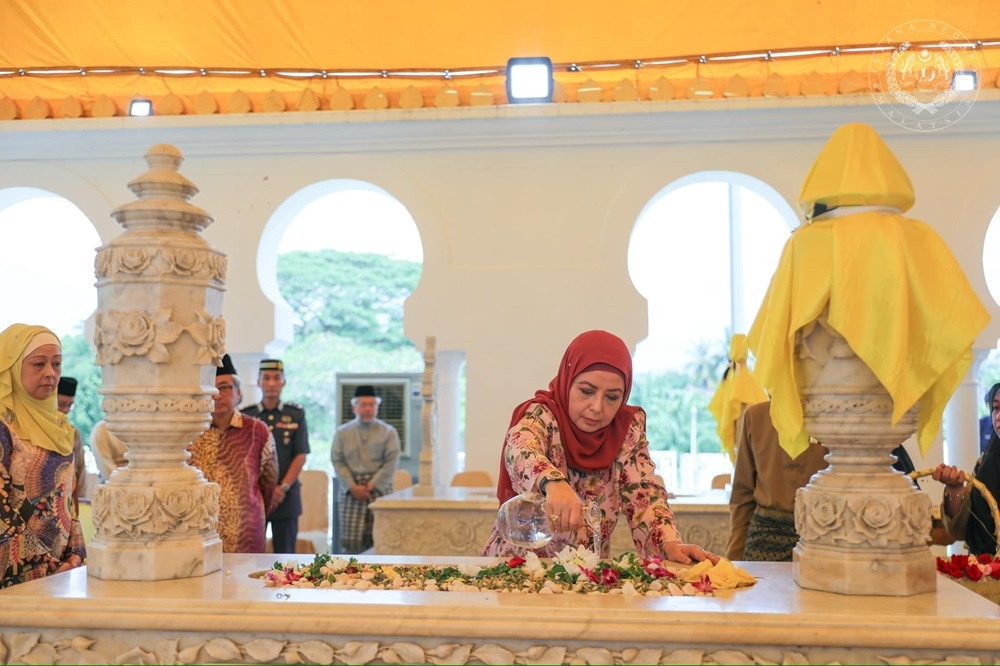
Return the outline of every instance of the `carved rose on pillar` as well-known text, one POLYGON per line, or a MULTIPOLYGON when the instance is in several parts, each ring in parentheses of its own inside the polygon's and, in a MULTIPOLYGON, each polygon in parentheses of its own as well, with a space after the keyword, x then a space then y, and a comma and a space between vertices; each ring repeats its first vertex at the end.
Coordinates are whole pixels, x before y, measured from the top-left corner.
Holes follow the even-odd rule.
POLYGON ((214 253, 210 253, 208 259, 209 268, 212 274, 212 279, 223 284, 226 278, 228 259, 223 255, 214 253))
POLYGON ((95 259, 95 276, 99 278, 107 277, 110 273, 111 269, 112 250, 108 249, 104 249, 97 252, 95 259))
POLYGON ((154 496, 154 491, 150 489, 131 489, 126 492, 119 493, 113 506, 113 511, 117 524, 129 532, 138 532, 145 531, 145 524, 150 521, 154 496))
POLYGON ((196 363, 218 365, 225 351, 226 325, 223 316, 215 317, 205 310, 195 312, 196 321, 184 328, 199 345, 198 355, 196 359, 196 363))
POLYGON ((803 539, 817 539, 842 528, 844 521, 845 498, 826 493, 806 493, 800 488, 796 494, 796 503, 804 503, 804 511, 796 511, 796 528, 803 539))
POLYGON ((902 507, 901 532, 900 540, 904 543, 909 542, 915 545, 925 545, 930 537, 926 528, 928 524, 932 524, 931 505, 930 500, 925 494, 915 494, 906 498, 902 507))
POLYGON ((178 534, 216 529, 219 506, 219 488, 217 484, 205 484, 197 486, 165 490, 150 488, 100 486, 95 490, 92 502, 94 520, 100 533, 116 537, 141 538, 150 534, 166 535, 172 533, 178 534))
POLYGON ((92 510, 92 518, 95 525, 99 531, 103 525, 110 525, 109 516, 110 497, 111 493, 107 484, 102 484, 94 489, 93 496, 91 500, 92 510))
POLYGON ((169 363, 169 355, 165 345, 174 342, 184 329, 180 325, 170 321, 171 310, 161 310, 153 314, 140 310, 118 311, 97 312, 94 341, 97 348, 97 361, 99 365, 116 365, 124 356, 146 356, 155 363, 169 363))
POLYGON ((848 503, 854 513, 853 524, 855 531, 847 535, 848 542, 860 543, 866 538, 871 545, 885 548, 891 538, 895 538, 896 526, 894 519, 897 507, 896 503, 879 496, 869 496, 860 501, 848 503))
POLYGON ((163 255, 167 263, 168 270, 176 275, 189 276, 195 275, 201 270, 204 265, 204 257, 203 253, 192 249, 181 248, 177 249, 164 250, 163 255))
POLYGON ((197 516, 198 512, 198 506, 193 497, 191 488, 184 488, 182 489, 173 489, 167 492, 162 500, 162 507, 165 513, 179 521, 187 521, 197 516))
POLYGON ((155 252, 151 253, 144 248, 123 248, 118 250, 115 254, 117 268, 120 272, 132 275, 138 275, 143 273, 150 265, 155 252))
POLYGON ((198 522, 201 529, 217 529, 220 501, 221 490, 219 485, 214 483, 209 483, 203 487, 203 501, 197 505, 200 511, 198 522))

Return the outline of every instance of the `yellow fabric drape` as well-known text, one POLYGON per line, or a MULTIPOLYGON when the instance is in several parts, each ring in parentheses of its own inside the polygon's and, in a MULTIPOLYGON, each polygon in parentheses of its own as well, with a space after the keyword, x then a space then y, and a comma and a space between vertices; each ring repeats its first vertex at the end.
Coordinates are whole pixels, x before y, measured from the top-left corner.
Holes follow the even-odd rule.
POLYGON ((747 365, 748 353, 745 334, 734 334, 731 339, 729 357, 730 364, 728 371, 718 387, 708 407, 718 423, 717 431, 724 450, 728 455, 731 461, 735 462, 735 445, 736 433, 735 424, 745 408, 753 404, 767 401, 768 397, 764 387, 757 381, 747 365))
POLYGON ((12 324, 0 334, 0 418, 21 440, 29 440, 33 445, 67 456, 73 451, 73 433, 66 416, 58 412, 56 390, 46 400, 38 400, 27 393, 21 383, 22 355, 32 339, 40 333, 54 334, 46 327, 21 324, 12 324))
MULTIPOLYGON (((747 336, 748 345, 756 357, 755 374, 772 396, 772 418, 782 446, 793 458, 807 448, 794 354, 796 331, 818 318, 824 307, 829 306, 828 321, 883 384, 893 399, 893 423, 919 401, 918 437, 921 453, 926 453, 941 423, 943 409, 971 362, 971 346, 977 334, 986 326, 990 318, 948 247, 929 225, 886 209, 815 220, 797 229, 787 242, 762 307, 747 336)), ((875 131, 865 124, 850 124, 836 130, 803 185, 800 206, 810 211, 815 203, 850 202, 859 206, 891 202, 908 208, 913 199, 907 176, 875 131)))

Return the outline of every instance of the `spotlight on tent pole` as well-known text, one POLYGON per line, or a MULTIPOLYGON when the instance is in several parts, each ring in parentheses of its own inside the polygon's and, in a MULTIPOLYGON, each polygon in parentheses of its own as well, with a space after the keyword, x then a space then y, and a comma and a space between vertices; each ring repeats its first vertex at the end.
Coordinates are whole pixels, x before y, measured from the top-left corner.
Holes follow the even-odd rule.
POLYGON ((142 98, 138 98, 130 101, 128 112, 128 116, 135 116, 142 117, 152 115, 153 110, 151 100, 142 98))
POLYGON ((506 69, 506 86, 508 102, 512 104, 531 103, 547 103, 552 101, 554 83, 552 75, 552 64, 549 57, 517 57, 509 59, 506 69))

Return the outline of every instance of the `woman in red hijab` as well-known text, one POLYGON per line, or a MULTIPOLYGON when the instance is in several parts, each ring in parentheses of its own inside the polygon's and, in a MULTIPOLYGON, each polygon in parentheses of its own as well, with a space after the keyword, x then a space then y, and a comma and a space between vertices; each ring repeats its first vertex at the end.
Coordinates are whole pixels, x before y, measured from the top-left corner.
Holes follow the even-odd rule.
MULTIPOLYGON (((557 533, 546 546, 533 550, 540 557, 552 557, 568 546, 591 546, 592 540, 583 516, 583 507, 594 501, 600 509, 602 557, 609 557, 611 535, 622 512, 630 525, 638 554, 645 557, 658 555, 682 564, 707 558, 715 562, 719 558, 695 545, 681 543, 665 489, 656 479, 645 433, 645 412, 639 407, 626 405, 632 383, 631 353, 620 338, 605 331, 595 330, 582 333, 569 345, 548 390, 541 390, 514 410, 502 450, 498 496, 501 503, 525 491, 542 492, 557 533)), ((483 555, 505 557, 524 554, 525 549, 505 540, 496 523, 483 555)))

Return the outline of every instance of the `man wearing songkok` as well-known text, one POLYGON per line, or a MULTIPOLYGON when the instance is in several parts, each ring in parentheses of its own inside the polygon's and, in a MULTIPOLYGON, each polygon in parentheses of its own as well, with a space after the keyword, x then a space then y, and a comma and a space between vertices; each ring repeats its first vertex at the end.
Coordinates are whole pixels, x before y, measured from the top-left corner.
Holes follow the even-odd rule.
MULTIPOLYGON (((81 431, 74 426, 70 425, 73 431, 74 472, 75 480, 72 498, 74 511, 78 512, 79 497, 86 481, 86 468, 81 431)), ((57 390, 57 410, 68 417, 74 406, 78 382, 74 377, 62 376, 59 380, 57 390)))
POLYGON ((340 498, 339 505, 342 550, 346 553, 358 553, 373 547, 373 516, 368 506, 377 498, 392 491, 393 477, 400 452, 400 443, 397 431, 393 426, 377 418, 378 408, 381 402, 372 386, 363 385, 357 387, 351 402, 355 418, 336 429, 331 455, 334 470, 344 492, 340 498))
POLYGON ((731 339, 728 365, 721 382, 707 408, 717 421, 717 431, 724 450, 733 463, 736 459, 736 426, 748 406, 767 401, 768 397, 764 388, 754 377, 747 365, 748 353, 744 334, 734 334, 731 339))
POLYGON ((286 384, 282 360, 264 359, 259 366, 258 383, 263 395, 261 402, 243 409, 242 413, 258 418, 267 424, 275 441, 279 467, 278 476, 279 482, 275 492, 276 508, 267 516, 271 527, 273 553, 295 554, 298 529, 298 518, 302 511, 299 476, 310 450, 304 408, 296 403, 281 401, 281 393, 286 384))
POLYGON ((264 553, 266 543, 266 515, 272 507, 278 467, 273 438, 266 424, 255 418, 242 414, 236 408, 242 396, 240 380, 228 354, 223 357, 215 381, 217 394, 213 396, 214 406, 211 426, 190 445, 190 464, 200 469, 208 481, 220 484, 220 508, 218 528, 225 553, 264 553))
POLYGON ((746 338, 756 358, 754 373, 772 396, 771 417, 783 448, 794 458, 809 447, 809 435, 805 430, 795 354, 796 332, 821 323, 838 332, 889 393, 893 401, 892 424, 917 405, 917 438, 921 453, 925 455, 940 426, 944 407, 972 363, 971 344, 989 321, 988 314, 943 239, 927 224, 903 215, 915 203, 911 181, 886 144, 870 126, 854 122, 838 129, 822 150, 805 181, 798 201, 807 221, 790 236, 759 313, 746 338))

